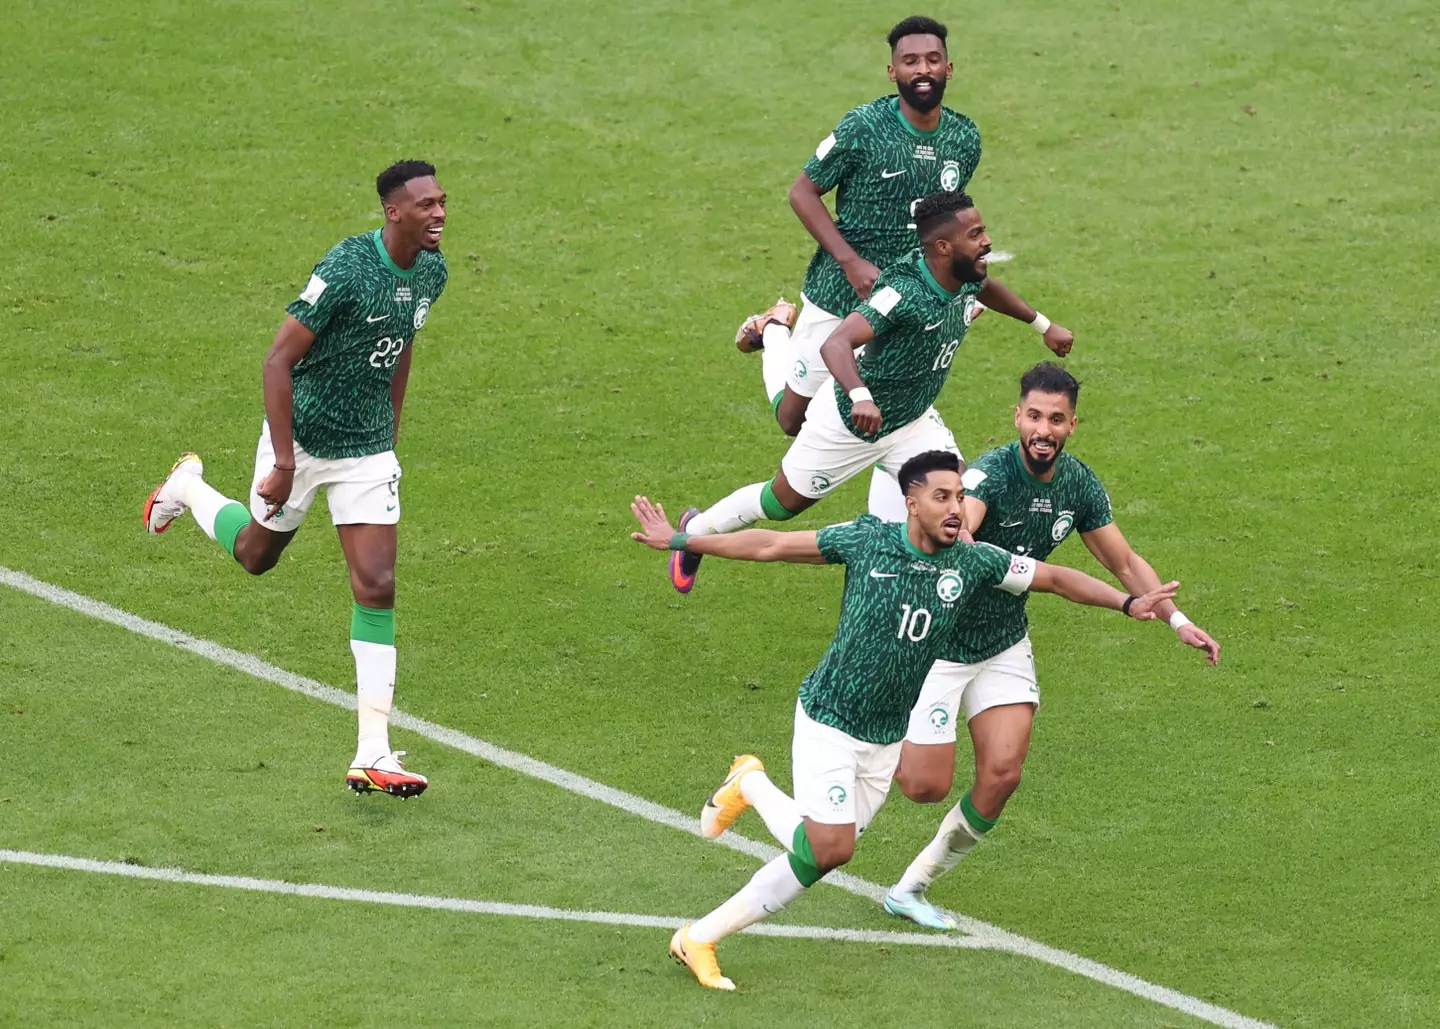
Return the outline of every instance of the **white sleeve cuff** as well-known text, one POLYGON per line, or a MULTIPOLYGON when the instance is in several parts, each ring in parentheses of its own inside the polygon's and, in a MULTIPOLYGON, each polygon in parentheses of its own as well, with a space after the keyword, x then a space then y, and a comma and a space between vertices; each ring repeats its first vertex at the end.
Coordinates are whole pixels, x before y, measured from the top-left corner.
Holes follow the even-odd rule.
POLYGON ((1029 590, 1034 580, 1037 565, 1033 559, 1019 555, 1012 555, 1007 573, 1001 582, 996 587, 1014 595, 1019 595, 1029 590))

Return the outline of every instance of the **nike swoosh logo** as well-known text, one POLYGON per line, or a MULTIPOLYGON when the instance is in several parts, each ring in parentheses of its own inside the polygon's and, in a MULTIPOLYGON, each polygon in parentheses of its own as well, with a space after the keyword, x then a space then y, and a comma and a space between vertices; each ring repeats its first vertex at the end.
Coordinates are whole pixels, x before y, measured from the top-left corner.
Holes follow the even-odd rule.
POLYGON ((869 573, 870 577, 878 579, 898 577, 898 573, 882 573, 877 570, 872 568, 869 573))
POLYGON ((925 325, 925 331, 931 331, 940 327, 944 324, 944 318, 942 320, 932 324, 925 325))
POLYGON ((882 179, 888 179, 905 174, 907 170, 903 170, 892 172, 882 171, 881 176, 882 179))
POLYGON ((377 316, 367 316, 366 323, 372 323, 389 318, 389 314, 377 316))
POLYGON ((1000 524, 1002 528, 1017 527, 1023 524, 1023 520, 1019 520, 1021 521, 1007 522, 1002 521, 1000 524))

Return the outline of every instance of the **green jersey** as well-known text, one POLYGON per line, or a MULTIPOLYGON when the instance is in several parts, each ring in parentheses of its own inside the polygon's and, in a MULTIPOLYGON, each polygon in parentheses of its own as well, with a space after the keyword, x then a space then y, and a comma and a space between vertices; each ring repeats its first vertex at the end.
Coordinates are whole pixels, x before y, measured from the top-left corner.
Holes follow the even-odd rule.
POLYGON ((863 741, 886 744, 902 739, 925 677, 965 607, 975 594, 992 592, 991 586, 1022 592, 1033 576, 1033 566, 992 546, 959 543, 936 554, 926 554, 910 542, 905 523, 886 523, 871 515, 820 530, 817 543, 825 561, 847 565, 840 615, 835 635, 817 667, 805 679, 800 691, 800 702, 808 717, 863 741))
POLYGON ((441 296, 447 280, 446 262, 439 251, 421 250, 410 271, 395 266, 382 242, 380 229, 339 241, 315 266, 305 290, 285 310, 317 336, 310 349, 293 368, 293 432, 295 441, 313 456, 329 459, 359 457, 394 449, 394 413, 390 395, 391 380, 402 353, 425 323, 432 304, 441 296))
POLYGON ((974 315, 975 302, 983 283, 966 283, 954 294, 938 284, 924 259, 923 252, 917 249, 886 269, 877 281, 870 297, 856 310, 869 323, 875 334, 857 362, 861 377, 883 415, 882 427, 874 437, 863 437, 850 420, 853 402, 837 382, 833 385, 841 418, 856 437, 875 439, 886 435, 921 417, 937 399, 974 315))
MULTIPOLYGON (((804 167, 805 175, 825 192, 838 188, 835 205, 837 228, 859 255, 883 270, 919 243, 911 215, 916 200, 938 191, 962 191, 973 176, 981 156, 980 134, 973 120, 943 107, 938 128, 925 133, 913 127, 900 110, 898 97, 891 94, 856 108, 846 114, 804 167)), ((807 301, 841 318, 856 308, 859 300, 839 264, 823 247, 818 247, 809 265, 803 288, 807 301)))
MULTIPOLYGON (((1033 478, 1024 464, 1018 440, 983 453, 966 471, 964 480, 968 494, 987 503, 986 515, 974 538, 1019 555, 1043 562, 1073 531, 1090 532, 1113 522, 1109 499, 1097 476, 1082 461, 1062 452, 1056 460, 1054 477, 1048 483, 1033 478)), ((941 659, 971 664, 988 659, 1020 641, 1028 631, 1026 604, 1028 593, 1013 596, 989 590, 968 607, 940 654, 941 659)))

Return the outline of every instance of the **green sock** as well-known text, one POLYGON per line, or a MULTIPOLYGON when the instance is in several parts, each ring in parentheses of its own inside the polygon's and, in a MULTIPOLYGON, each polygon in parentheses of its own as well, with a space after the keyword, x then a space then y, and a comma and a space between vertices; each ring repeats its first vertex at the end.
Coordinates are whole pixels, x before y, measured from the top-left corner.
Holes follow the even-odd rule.
POLYGON ((968 789, 960 801, 961 812, 971 828, 981 833, 987 833, 994 827, 998 820, 998 815, 996 819, 987 818, 980 814, 973 804, 971 797, 971 793, 968 789))
POLYGON ((251 520, 248 509, 242 504, 232 501, 223 506, 216 514, 214 526, 214 538, 233 558, 239 533, 251 520))
POLYGON ((805 826, 803 820, 795 829, 789 861, 797 880, 807 888, 822 878, 825 873, 821 871, 815 861, 812 849, 805 832, 805 826))
POLYGON ((763 513, 768 520, 782 521, 794 518, 797 514, 785 508, 774 494, 773 479, 763 485, 760 501, 763 513))
POLYGON ((357 602, 353 604, 351 631, 351 639, 384 645, 395 646, 395 622, 394 609, 376 609, 363 606, 357 602))
POLYGON ((778 408, 784 396, 784 389, 773 396, 772 401, 772 414, 776 414, 778 417, 778 408))

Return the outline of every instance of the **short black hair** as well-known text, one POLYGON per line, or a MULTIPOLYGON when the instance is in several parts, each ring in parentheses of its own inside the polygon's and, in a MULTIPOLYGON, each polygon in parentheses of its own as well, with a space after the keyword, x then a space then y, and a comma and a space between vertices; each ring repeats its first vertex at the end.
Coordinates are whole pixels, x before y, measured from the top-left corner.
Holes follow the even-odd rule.
POLYGON ((964 463, 958 455, 950 451, 933 450, 918 454, 905 462, 899 470, 898 481, 902 493, 908 493, 910 488, 925 481, 929 473, 941 470, 964 474, 964 463))
POLYGON ((1048 361, 1037 364, 1022 375, 1020 382, 1020 395, 1022 399, 1031 392, 1036 391, 1053 394, 1063 394, 1067 396, 1073 409, 1077 405, 1080 382, 1058 363, 1048 361))
POLYGON ((920 199, 915 208, 914 217, 918 235, 922 241, 929 242, 947 227, 947 221, 960 211, 973 208, 974 204, 973 198, 961 191, 951 192, 942 191, 928 195, 920 199))
POLYGON ((402 160, 393 164, 378 175, 376 181, 376 188, 382 202, 395 191, 413 179, 436 175, 436 168, 431 164, 421 160, 402 160))
POLYGON ((890 32, 887 38, 890 48, 894 51, 900 39, 912 35, 932 35, 938 37, 944 47, 947 39, 948 31, 945 25, 933 19, 922 16, 911 16, 898 23, 890 32))

